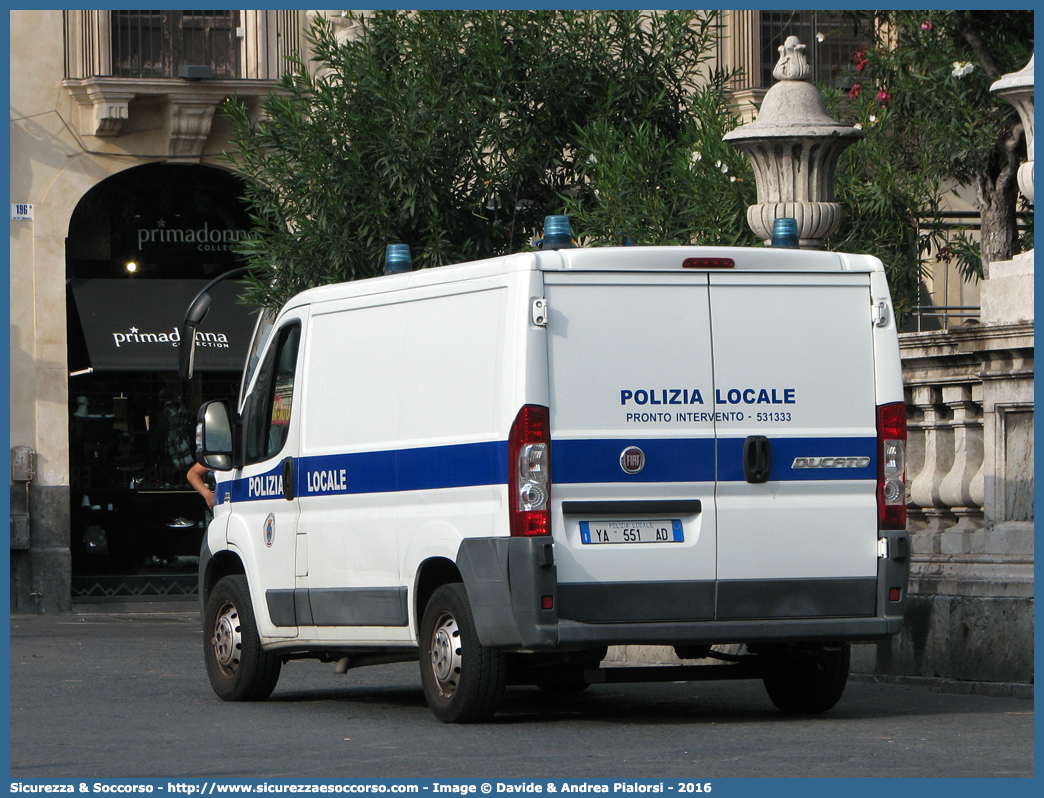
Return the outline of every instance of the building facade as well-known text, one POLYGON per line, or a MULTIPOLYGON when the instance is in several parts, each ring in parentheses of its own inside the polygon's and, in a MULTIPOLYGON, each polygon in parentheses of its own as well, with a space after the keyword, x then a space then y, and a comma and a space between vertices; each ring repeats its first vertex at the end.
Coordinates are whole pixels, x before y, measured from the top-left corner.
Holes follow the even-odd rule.
POLYGON ((196 407, 205 399, 233 394, 254 317, 239 305, 201 333, 201 373, 188 384, 176 378, 178 317, 203 285, 238 262, 232 246, 250 231, 239 179, 220 160, 229 136, 218 109, 225 98, 237 96, 255 108, 274 88, 289 53, 303 48, 304 11, 16 11, 11 13, 11 409, 12 481, 11 609, 15 612, 69 612, 74 602, 191 598, 206 507, 184 480, 196 407))

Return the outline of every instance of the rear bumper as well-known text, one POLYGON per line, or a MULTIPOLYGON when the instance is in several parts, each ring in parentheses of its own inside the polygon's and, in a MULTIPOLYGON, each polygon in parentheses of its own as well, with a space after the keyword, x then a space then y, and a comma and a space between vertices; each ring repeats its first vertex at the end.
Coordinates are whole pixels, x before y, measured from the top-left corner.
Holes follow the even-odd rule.
POLYGON ((868 642, 896 634, 902 627, 902 617, 774 619, 766 620, 607 624, 586 624, 563 620, 558 623, 558 647, 564 650, 609 645, 674 645, 804 641, 833 641, 868 642))
POLYGON ((888 539, 888 555, 879 559, 876 579, 758 580, 715 583, 698 582, 600 583, 559 585, 549 538, 488 538, 464 540, 456 561, 467 590, 480 643, 500 649, 533 651, 570 650, 613 645, 680 645, 803 641, 873 642, 898 633, 902 627, 909 567, 909 547, 906 532, 882 532, 888 539), (553 609, 542 609, 547 596, 553 598, 553 609), (898 600, 889 594, 898 588, 898 600))

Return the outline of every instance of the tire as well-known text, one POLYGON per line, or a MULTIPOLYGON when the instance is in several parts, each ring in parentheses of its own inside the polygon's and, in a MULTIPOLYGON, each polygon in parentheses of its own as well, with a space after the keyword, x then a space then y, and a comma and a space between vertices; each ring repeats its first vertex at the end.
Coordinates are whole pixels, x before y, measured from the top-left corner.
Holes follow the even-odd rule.
POLYGON ((479 644, 466 591, 462 583, 451 583, 438 588, 430 598, 422 618, 420 668, 422 684, 427 702, 437 718, 446 723, 471 723, 485 721, 494 715, 504 696, 507 669, 504 654, 479 644))
POLYGON ((845 690, 850 666, 850 647, 847 643, 834 650, 824 650, 781 664, 779 674, 764 678, 764 684, 770 698, 779 710, 788 714, 813 714, 825 712, 836 705, 845 690))
POLYGON ((262 650, 245 575, 231 575, 223 578, 216 584, 206 604, 204 627, 204 656, 211 685, 218 696, 225 701, 260 701, 268 698, 276 686, 281 671, 281 660, 262 650))

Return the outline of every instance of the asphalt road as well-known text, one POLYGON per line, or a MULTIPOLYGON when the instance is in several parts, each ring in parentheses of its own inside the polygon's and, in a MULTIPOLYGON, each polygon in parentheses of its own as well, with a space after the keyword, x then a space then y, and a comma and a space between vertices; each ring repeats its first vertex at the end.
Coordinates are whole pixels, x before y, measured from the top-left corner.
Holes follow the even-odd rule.
POLYGON ((224 704, 211 692, 202 660, 202 636, 196 614, 11 617, 11 681, 10 774, 12 778, 164 777, 173 778, 315 777, 320 778, 671 778, 708 779, 738 777, 1031 777, 1033 773, 1033 701, 940 693, 928 688, 851 681, 837 708, 816 718, 785 718, 774 709, 759 681, 596 685, 576 697, 553 697, 531 687, 510 688, 502 710, 490 724, 451 727, 438 722, 425 705, 416 664, 370 667, 336 675, 332 666, 309 661, 288 663, 271 700, 257 704, 224 704))

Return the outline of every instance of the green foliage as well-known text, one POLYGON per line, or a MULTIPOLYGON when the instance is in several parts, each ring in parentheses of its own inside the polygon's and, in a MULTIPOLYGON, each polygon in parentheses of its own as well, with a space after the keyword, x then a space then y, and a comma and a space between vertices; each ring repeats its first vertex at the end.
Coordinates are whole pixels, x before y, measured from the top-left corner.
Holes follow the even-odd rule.
POLYGON ((752 240, 742 219, 754 189, 747 165, 720 137, 735 124, 725 103, 722 76, 711 75, 707 62, 718 40, 715 12, 553 11, 384 11, 359 18, 362 35, 341 45, 324 19, 309 32, 315 64, 298 61, 282 81, 280 93, 264 102, 262 121, 255 124, 246 105, 232 100, 225 109, 235 131, 229 161, 249 179, 248 198, 259 237, 247 242, 243 251, 256 270, 247 300, 273 307, 305 287, 378 275, 386 243, 409 243, 416 269, 519 251, 539 233, 545 215, 567 211, 576 216, 575 230, 594 243, 613 244, 628 236, 636 243, 738 243, 752 240))
POLYGON ((883 105, 856 101, 844 109, 839 91, 823 89, 832 113, 862 127, 866 137, 845 150, 839 163, 835 191, 836 200, 844 207, 844 221, 830 241, 834 250, 869 254, 879 258, 885 265, 898 319, 904 319, 916 303, 929 252, 945 243, 941 226, 923 223, 921 216, 937 216, 941 199, 939 183, 926 167, 927 153, 920 152, 921 164, 913 163, 904 141, 891 134, 891 110, 883 105))
POLYGON ((748 160, 721 137, 736 125, 720 89, 712 89, 693 99, 676 140, 664 139, 649 122, 639 121, 616 126, 600 121, 585 127, 578 136, 580 186, 576 196, 568 199, 566 208, 589 245, 664 245, 697 244, 731 246, 756 245, 758 241, 746 222, 746 208, 756 201, 756 188, 748 160))
MULTIPOLYGON (((247 300, 274 307, 306 287, 377 275, 386 243, 409 243, 417 269, 525 250, 549 213, 569 213, 577 235, 586 245, 679 244, 758 245, 745 220, 747 206, 756 202, 756 187, 747 160, 721 138, 737 124, 728 107, 724 76, 709 66, 719 32, 716 12, 556 11, 473 11, 371 12, 359 20, 361 36, 341 45, 324 19, 309 33, 314 62, 296 61, 257 122, 244 104, 234 101, 225 106, 235 132, 229 162, 245 175, 258 237, 243 244, 248 263, 257 267, 247 300)), ((1003 221, 1015 231, 1015 210, 983 218, 983 246, 964 233, 948 238, 940 211, 943 193, 959 185, 974 187, 981 201, 1004 203, 1018 121, 1013 108, 987 91, 997 75, 1023 67, 1033 46, 1031 11, 875 11, 849 14, 873 42, 852 64, 853 95, 824 89, 832 115, 863 128, 867 138, 843 152, 835 190, 846 220, 829 244, 836 250, 871 253, 885 262, 900 319, 916 304, 920 279, 931 258, 952 259, 966 275, 981 274, 981 261, 996 249, 990 229, 1003 221)), ((1022 246, 1032 246, 1032 217, 1022 228, 1022 246)))
POLYGON ((962 278, 966 280, 981 279, 983 275, 983 271, 980 242, 972 238, 966 230, 958 230, 954 238, 945 244, 938 252, 936 256, 937 260, 948 264, 955 261, 962 278))
MULTIPOLYGON (((877 45, 867 52, 868 61, 862 73, 860 98, 864 103, 877 101, 877 92, 886 91, 894 135, 921 149, 930 149, 930 164, 960 184, 969 186, 997 157, 1002 138, 1019 121, 1013 106, 990 93, 990 85, 1004 73, 1017 71, 1026 65, 1032 53, 1033 11, 904 11, 900 12, 876 12, 877 45)), ((920 154, 910 153, 916 164, 920 154)))
POLYGON ((1020 70, 1030 59, 1033 37, 1032 11, 874 11, 849 14, 855 23, 864 25, 874 44, 855 56, 852 72, 853 89, 850 95, 827 94, 835 116, 863 128, 866 140, 847 149, 839 164, 837 195, 845 207, 846 221, 830 243, 834 249, 874 253, 888 265, 891 288, 901 318, 916 301, 919 279, 930 261, 955 262, 965 277, 982 277, 982 258, 1010 257, 1017 249, 1016 208, 1011 187, 1014 176, 1011 164, 1019 159, 1018 115, 1009 103, 989 93, 989 87, 1001 74, 1020 70), (982 244, 971 240, 967 230, 955 230, 956 240, 948 239, 940 205, 945 191, 967 186, 981 205, 999 207, 997 215, 983 213, 982 244))

